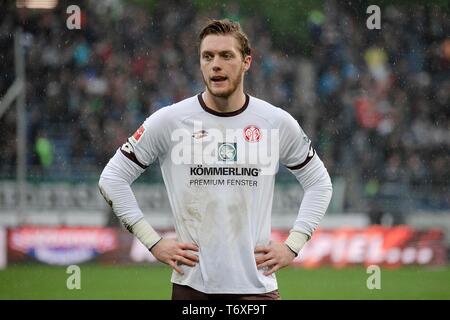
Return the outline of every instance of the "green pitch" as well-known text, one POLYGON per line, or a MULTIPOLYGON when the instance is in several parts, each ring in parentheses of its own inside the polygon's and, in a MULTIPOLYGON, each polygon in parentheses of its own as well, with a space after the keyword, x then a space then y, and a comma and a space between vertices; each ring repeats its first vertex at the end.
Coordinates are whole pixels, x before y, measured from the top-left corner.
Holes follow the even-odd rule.
MULTIPOLYGON (((0 271, 0 299, 160 299, 170 299, 171 288, 170 281, 171 270, 164 266, 108 266, 88 264, 80 265, 81 271, 81 290, 69 290, 66 286, 66 281, 70 275, 66 273, 66 267, 52 267, 36 264, 31 265, 11 266, 4 270, 0 271)), ((369 275, 362 266, 342 269, 323 268, 310 270, 295 268, 285 268, 277 273, 282 299, 450 299, 450 267, 442 268, 427 268, 411 267, 392 270, 381 268, 381 289, 367 290, 366 282, 369 275)))

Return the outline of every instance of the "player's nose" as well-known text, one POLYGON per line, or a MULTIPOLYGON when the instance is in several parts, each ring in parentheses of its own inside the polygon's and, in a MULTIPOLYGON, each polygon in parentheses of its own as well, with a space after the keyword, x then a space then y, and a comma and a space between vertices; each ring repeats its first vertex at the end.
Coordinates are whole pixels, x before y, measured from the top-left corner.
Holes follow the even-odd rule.
POLYGON ((222 69, 220 65, 220 58, 217 56, 215 56, 212 63, 212 67, 213 71, 220 71, 222 69))

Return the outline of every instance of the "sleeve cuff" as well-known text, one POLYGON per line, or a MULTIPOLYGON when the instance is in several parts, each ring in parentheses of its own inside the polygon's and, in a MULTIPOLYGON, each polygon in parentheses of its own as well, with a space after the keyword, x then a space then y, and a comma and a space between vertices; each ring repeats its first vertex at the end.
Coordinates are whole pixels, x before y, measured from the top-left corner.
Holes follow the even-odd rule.
POLYGON ((287 239, 286 239, 284 243, 297 255, 303 247, 308 240, 309 238, 306 234, 296 231, 291 231, 287 239))
POLYGON ((140 220, 131 227, 131 231, 146 247, 146 248, 150 250, 155 245, 163 238, 151 227, 151 225, 143 218, 140 220))

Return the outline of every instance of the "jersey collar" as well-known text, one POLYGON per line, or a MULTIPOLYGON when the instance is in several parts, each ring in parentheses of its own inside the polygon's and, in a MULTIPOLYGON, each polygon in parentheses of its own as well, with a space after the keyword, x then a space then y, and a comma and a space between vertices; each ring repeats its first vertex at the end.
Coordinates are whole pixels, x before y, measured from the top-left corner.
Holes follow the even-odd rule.
POLYGON ((208 107, 204 101, 202 96, 203 92, 201 92, 197 97, 202 108, 207 112, 216 116, 223 117, 228 117, 235 116, 245 111, 248 106, 249 102, 249 95, 245 94, 246 99, 244 105, 239 109, 234 111, 228 112, 219 112, 208 107))

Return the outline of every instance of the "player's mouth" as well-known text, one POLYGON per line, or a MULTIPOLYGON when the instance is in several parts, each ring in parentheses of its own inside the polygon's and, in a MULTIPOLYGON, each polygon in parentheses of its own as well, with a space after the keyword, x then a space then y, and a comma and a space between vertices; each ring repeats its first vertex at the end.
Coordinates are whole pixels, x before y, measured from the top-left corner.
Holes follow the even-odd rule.
POLYGON ((212 76, 214 77, 210 77, 210 79, 213 83, 218 84, 224 83, 228 78, 224 76, 212 76))

